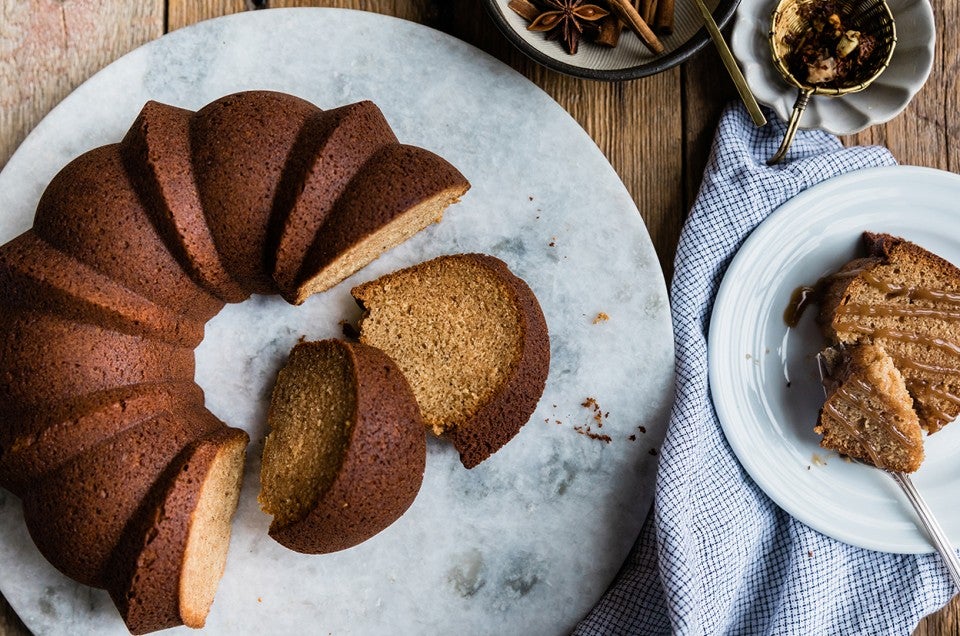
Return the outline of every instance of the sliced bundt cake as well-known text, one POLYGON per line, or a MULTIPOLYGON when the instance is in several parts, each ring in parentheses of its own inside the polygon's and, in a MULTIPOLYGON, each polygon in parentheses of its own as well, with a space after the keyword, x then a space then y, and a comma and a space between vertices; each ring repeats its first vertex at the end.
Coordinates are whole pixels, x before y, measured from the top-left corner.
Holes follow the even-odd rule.
POLYGON ((412 387, 426 424, 453 441, 466 468, 473 468, 509 441, 530 418, 544 389, 550 356, 547 326, 537 299, 525 282, 513 275, 501 260, 482 254, 447 255, 382 277, 354 288, 351 292, 364 311, 359 327, 361 342, 381 349, 396 362, 412 387))
MULTIPOLYGON (((28 527, 42 553, 63 572, 79 581, 108 589, 129 628, 140 633, 180 624, 202 626, 223 570, 231 517, 236 507, 246 434, 226 427, 203 407, 203 394, 193 381, 193 349, 201 340, 205 323, 228 302, 279 289, 296 301, 323 287, 299 278, 306 262, 323 274, 323 286, 331 286, 422 225, 420 216, 435 217, 468 186, 457 171, 434 155, 399 145, 376 106, 365 102, 326 113, 298 97, 255 90, 223 97, 195 113, 150 101, 121 142, 88 151, 64 167, 41 196, 32 230, 0 248, 0 483, 22 498, 28 527), (331 238, 335 250, 352 250, 344 258, 319 245, 331 238), (385 190, 400 200, 392 207, 385 190)), ((329 491, 304 518, 279 529, 277 535, 314 551, 340 549, 400 515, 416 494, 413 485, 392 485, 373 468, 354 468, 353 453, 402 471, 418 461, 420 484, 424 437, 419 430, 419 446, 392 423, 375 432, 355 421, 344 439, 354 440, 329 491), (365 503, 325 521, 323 512, 364 469, 385 492, 376 511, 365 503), (404 444, 415 446, 403 463, 389 453, 408 452, 404 444)), ((384 358, 350 349, 351 364, 362 360, 355 400, 364 409, 397 391, 398 373, 379 366, 384 358), (373 377, 385 393, 373 395, 366 385, 373 377)), ((360 486, 357 492, 374 502, 377 495, 360 486)), ((304 480, 287 474, 295 490, 304 480)))
POLYGON ((382 253, 408 239, 432 223, 439 222, 445 209, 457 201, 469 189, 469 183, 453 166, 435 154, 417 147, 393 144, 383 147, 367 161, 353 178, 318 232, 304 260, 293 302, 300 303, 312 294, 328 289, 368 264, 382 253))
POLYGON ((829 341, 844 344, 864 342, 880 345, 903 375, 907 387, 915 402, 922 426, 931 434, 954 419, 960 411, 960 269, 911 242, 885 234, 864 233, 864 241, 868 254, 866 258, 854 260, 830 278, 821 306, 820 322, 829 341))
POLYGON ((175 457, 189 444, 223 425, 217 419, 202 417, 202 411, 193 405, 157 413, 135 425, 127 428, 71 459, 30 486, 23 499, 25 519, 32 538, 41 552, 57 569, 84 584, 105 587, 110 573, 108 565, 125 529, 133 522, 147 495, 175 457))
POLYGON ((918 469, 924 457, 922 430, 903 378, 891 359, 879 346, 867 344, 849 346, 842 350, 830 349, 823 354, 828 360, 827 399, 821 410, 815 432, 822 435, 821 446, 889 471, 912 472, 918 469))
POLYGON ((327 553, 349 548, 377 534, 398 519, 413 502, 422 482, 425 460, 425 436, 419 411, 409 386, 395 364, 380 351, 364 345, 330 340, 297 344, 277 379, 268 416, 269 432, 264 447, 259 501, 264 511, 273 516, 269 535, 286 547, 302 553, 327 553))

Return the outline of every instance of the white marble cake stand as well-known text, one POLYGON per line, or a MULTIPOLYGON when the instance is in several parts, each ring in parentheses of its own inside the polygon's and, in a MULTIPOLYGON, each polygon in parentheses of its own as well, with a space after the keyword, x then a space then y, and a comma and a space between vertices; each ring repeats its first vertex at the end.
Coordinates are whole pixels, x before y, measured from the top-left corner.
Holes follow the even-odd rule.
MULTIPOLYGON (((136 50, 97 74, 56 107, 26 140, 0 175, 0 242, 28 229, 41 190, 67 161, 93 146, 119 140, 147 98, 196 109, 220 95, 244 89, 273 89, 297 94, 325 108, 369 98, 380 105, 402 141, 424 146, 446 156, 472 181, 473 189, 442 221, 332 290, 295 309, 275 297, 257 297, 227 308, 207 326, 207 336, 197 353, 197 379, 206 391, 208 407, 225 421, 250 431, 253 441, 226 571, 206 631, 225 634, 552 634, 568 632, 601 596, 627 553, 650 506, 656 459, 672 391, 673 347, 665 285, 648 234, 627 191, 592 141, 556 103, 513 70, 460 41, 410 22, 361 12, 326 9, 254 11, 185 28, 136 50), (340 320, 358 315, 348 291, 354 284, 440 254, 474 251, 496 254, 531 285, 543 306, 551 334, 552 363, 546 391, 533 418, 509 445, 474 470, 463 470, 451 446, 431 440, 423 488, 407 515, 375 538, 339 554, 310 557, 287 551, 266 536, 269 519, 257 507, 259 460, 269 393, 284 356, 300 336, 315 339, 340 335, 340 320), (583 400, 594 397, 605 415, 600 431, 583 400), (577 433, 588 426, 612 439, 609 443, 577 433), (593 324, 600 311, 610 319, 593 324)), ((0 490, 0 588, 27 625, 38 634, 125 634, 106 593, 69 582, 40 557, 25 531, 19 500, 0 490)))

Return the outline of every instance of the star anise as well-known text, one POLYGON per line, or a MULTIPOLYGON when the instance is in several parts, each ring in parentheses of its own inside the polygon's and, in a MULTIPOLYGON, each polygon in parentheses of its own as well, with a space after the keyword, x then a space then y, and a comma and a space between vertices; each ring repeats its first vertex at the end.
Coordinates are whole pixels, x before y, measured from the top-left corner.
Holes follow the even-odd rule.
POLYGON ((608 11, 594 4, 583 4, 583 0, 541 0, 547 9, 538 15, 527 28, 532 31, 546 32, 548 39, 560 38, 568 53, 576 55, 580 39, 583 35, 585 23, 593 23, 608 15, 608 11))

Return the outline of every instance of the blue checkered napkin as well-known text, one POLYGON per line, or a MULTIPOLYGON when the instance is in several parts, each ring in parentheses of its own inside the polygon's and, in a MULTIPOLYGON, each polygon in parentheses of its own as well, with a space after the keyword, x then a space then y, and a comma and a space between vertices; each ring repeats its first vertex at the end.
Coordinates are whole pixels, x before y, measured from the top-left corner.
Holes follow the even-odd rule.
POLYGON ((769 168, 764 161, 775 152, 786 126, 778 120, 756 130, 744 108, 729 106, 722 116, 700 192, 680 238, 671 293, 676 346, 676 399, 661 452, 654 510, 616 581, 595 609, 577 628, 576 635, 641 634, 907 634, 923 616, 943 605, 953 593, 945 569, 935 555, 912 556, 880 553, 841 544, 803 525, 776 506, 746 474, 726 442, 708 393, 707 348, 708 323, 714 297, 727 265, 747 236, 769 213, 807 187, 836 175, 865 167, 896 163, 887 150, 875 147, 843 148, 835 137, 819 132, 799 132, 785 163, 769 168))

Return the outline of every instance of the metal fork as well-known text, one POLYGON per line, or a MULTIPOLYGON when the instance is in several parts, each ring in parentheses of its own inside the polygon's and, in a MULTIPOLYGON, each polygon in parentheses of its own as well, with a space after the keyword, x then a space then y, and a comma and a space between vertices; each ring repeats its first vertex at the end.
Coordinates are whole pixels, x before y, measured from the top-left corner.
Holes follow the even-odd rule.
MULTIPOLYGON (((960 560, 945 532, 920 494, 906 473, 878 469, 891 477, 897 483, 917 514, 921 525, 941 557, 956 588, 960 590, 960 560)), ((816 356, 822 385, 829 374, 826 363, 820 352, 816 356)), ((826 396, 826 385, 823 390, 826 396)))

